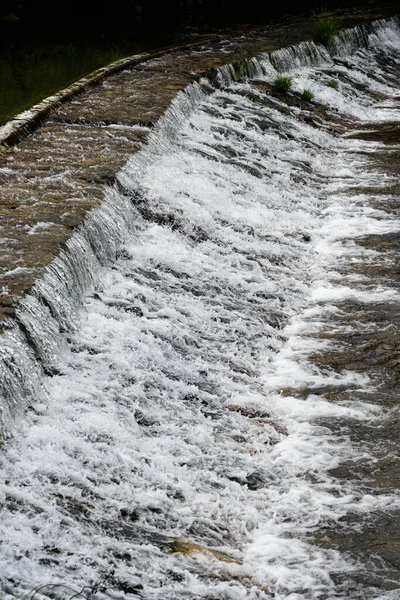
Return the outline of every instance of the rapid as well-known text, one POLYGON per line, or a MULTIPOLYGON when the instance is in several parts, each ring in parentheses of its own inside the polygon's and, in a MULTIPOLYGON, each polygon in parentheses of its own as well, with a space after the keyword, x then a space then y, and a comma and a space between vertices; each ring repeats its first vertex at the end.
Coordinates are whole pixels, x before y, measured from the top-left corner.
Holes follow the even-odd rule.
POLYGON ((386 528, 381 519, 396 519, 400 509, 399 480, 392 476, 383 480, 364 467, 396 460, 395 427, 391 436, 379 435, 398 419, 397 386, 389 380, 390 362, 377 371, 375 360, 363 366, 347 354, 350 339, 370 335, 390 344, 389 359, 398 343, 398 233, 398 129, 400 121, 400 24, 397 19, 340 34, 327 49, 308 43, 223 68, 179 94, 142 149, 123 168, 115 185, 106 188, 103 207, 93 212, 19 309, 20 328, 4 335, 2 378, 3 444, 1 450, 0 588, 5 599, 34 597, 140 598, 147 600, 340 600, 397 600, 400 596, 399 530, 386 528), (371 523, 397 548, 388 556, 368 539, 371 523), (285 96, 273 92, 273 81, 282 71, 292 78, 292 91, 285 96), (304 89, 313 91, 313 102, 298 100, 304 89))

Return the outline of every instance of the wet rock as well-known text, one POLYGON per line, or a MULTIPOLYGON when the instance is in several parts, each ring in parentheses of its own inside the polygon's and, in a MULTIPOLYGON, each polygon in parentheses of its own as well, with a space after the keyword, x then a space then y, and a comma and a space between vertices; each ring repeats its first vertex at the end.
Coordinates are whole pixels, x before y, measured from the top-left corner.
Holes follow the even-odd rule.
POLYGON ((147 414, 140 410, 136 410, 135 413, 135 418, 137 423, 141 426, 146 427, 150 427, 156 424, 157 423, 157 419, 156 419, 152 416, 147 414))
POLYGON ((215 559, 222 562, 229 563, 234 563, 240 565, 243 563, 239 560, 231 557, 223 552, 214 550, 207 547, 178 538, 174 539, 170 537, 168 545, 170 553, 180 553, 191 556, 198 554, 202 555, 207 558, 215 559))
POLYGON ((210 520, 204 519, 195 519, 192 523, 188 531, 188 533, 196 539, 201 539, 210 544, 218 546, 220 545, 224 545, 226 539, 229 538, 229 529, 217 523, 210 522, 210 520))
POLYGON ((253 473, 248 474, 246 478, 246 483, 249 489, 254 491, 255 490, 261 489, 265 486, 266 482, 264 477, 261 473, 257 472, 253 472, 253 473))
POLYGON ((135 522, 139 520, 140 516, 140 514, 138 510, 129 508, 121 508, 120 511, 121 517, 130 521, 135 522))
POLYGON ((230 411, 234 412, 238 412, 244 416, 252 418, 260 418, 267 419, 270 417, 270 413, 255 407, 248 406, 232 405, 228 405, 227 407, 230 411))
POLYGON ((246 486, 253 491, 264 488, 266 486, 267 480, 265 476, 261 473, 256 471, 243 476, 231 475, 227 475, 227 479, 234 482, 238 483, 240 485, 246 486))
POLYGON ((118 590, 122 591, 126 594, 139 595, 141 595, 141 591, 145 588, 142 584, 138 583, 136 584, 130 583, 126 581, 115 581, 115 584, 118 589, 118 590))
POLYGON ((94 505, 85 501, 57 494, 56 497, 56 502, 61 511, 71 516, 77 520, 77 521, 88 520, 92 517, 92 512, 95 508, 94 505))

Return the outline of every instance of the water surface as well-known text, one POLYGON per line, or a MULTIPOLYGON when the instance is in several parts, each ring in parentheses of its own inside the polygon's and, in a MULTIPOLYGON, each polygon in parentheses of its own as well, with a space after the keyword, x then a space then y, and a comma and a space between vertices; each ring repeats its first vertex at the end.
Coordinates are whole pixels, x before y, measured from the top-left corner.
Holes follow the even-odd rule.
POLYGON ((0 577, 8 599, 45 583, 67 582, 77 590, 87 586, 104 599, 129 593, 145 600, 333 600, 396 600, 399 592, 399 567, 395 520, 400 508, 398 480, 390 476, 394 429, 387 426, 396 413, 397 389, 374 365, 374 357, 398 347, 397 313, 400 299, 395 278, 396 248, 386 244, 400 235, 394 199, 388 191, 399 175, 385 153, 392 151, 383 142, 346 135, 355 129, 392 129, 389 124, 399 121, 398 89, 399 29, 393 24, 370 36, 370 48, 350 55, 344 39, 334 60, 322 49, 276 52, 275 66, 286 69, 293 78, 294 94, 285 98, 269 92, 277 72, 267 57, 253 63, 253 81, 237 83, 228 68, 221 69, 213 94, 196 84, 179 96, 140 152, 134 155, 118 176, 118 186, 106 189, 104 206, 73 239, 77 252, 57 259, 53 270, 43 280, 39 297, 28 299, 19 317, 43 349, 61 323, 63 351, 52 359, 57 366, 43 383, 46 394, 33 402, 14 439, 8 441, 1 455, 4 474, 1 549, 4 563, 0 577), (102 254, 113 226, 117 228, 120 242, 114 261, 97 264, 97 284, 85 298, 79 328, 66 332, 74 287, 68 288, 68 277, 84 278, 78 251, 86 245, 102 254), (375 340, 387 337, 369 350, 359 342, 355 358, 348 353, 351 340, 375 340), (313 89, 316 104, 304 105, 299 99, 303 88, 313 89), (389 463, 387 479, 365 467, 389 463), (327 86, 334 77, 339 89, 327 86))
POLYGON ((74 42, 57 44, 51 43, 39 45, 16 46, 8 50, 3 50, 0 54, 0 125, 4 124, 9 119, 86 75, 97 69, 122 58, 153 49, 165 46, 174 42, 175 37, 159 34, 157 38, 135 39, 109 43, 89 42, 74 42))

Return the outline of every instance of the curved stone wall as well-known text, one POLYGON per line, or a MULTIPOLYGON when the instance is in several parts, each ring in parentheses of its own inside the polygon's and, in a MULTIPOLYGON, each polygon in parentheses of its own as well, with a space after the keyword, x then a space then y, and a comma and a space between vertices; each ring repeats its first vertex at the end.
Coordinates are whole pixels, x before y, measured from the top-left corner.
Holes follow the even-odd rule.
MULTIPOLYGON (((246 37, 239 31, 228 39, 222 35, 208 36, 191 45, 123 59, 84 78, 15 118, 0 129, 0 183, 1 187, 0 218, 0 331, 9 317, 13 317, 18 300, 28 292, 91 209, 101 204, 104 184, 111 183, 129 155, 138 150, 145 140, 151 128, 167 108, 177 93, 212 69, 228 63, 239 63, 247 58, 311 38, 312 34, 312 20, 290 20, 278 26, 246 30, 246 37)), ((343 26, 385 16, 381 14, 349 15, 342 18, 343 26)))
MULTIPOLYGON (((177 95, 195 81, 200 81, 205 91, 212 88, 208 81, 238 79, 257 74, 258 62, 251 57, 268 53, 273 64, 285 70, 285 61, 294 54, 306 62, 327 51, 312 44, 299 44, 300 52, 284 46, 312 37, 312 21, 292 21, 280 27, 247 30, 246 35, 210 36, 197 44, 130 58, 98 71, 21 115, 1 130, 3 145, 0 149, 0 183, 2 191, 0 206, 0 332, 4 333, 0 350, 0 395, 4 397, 4 414, 0 416, 0 424, 26 407, 30 395, 38 389, 42 370, 52 373, 57 371, 55 358, 60 340, 59 333, 68 330, 77 306, 91 282, 97 265, 106 263, 118 241, 118 220, 124 219, 129 207, 113 207, 112 227, 102 226, 102 212, 107 211, 105 193, 128 158, 143 145, 155 125, 177 95), (43 293, 47 280, 52 280, 51 288, 54 292, 63 286, 61 300, 54 303, 53 292, 43 293), (36 324, 40 321, 46 324, 46 333, 36 324)), ((358 45, 365 39, 360 28, 358 45)), ((364 19, 358 14, 357 22, 364 19)))

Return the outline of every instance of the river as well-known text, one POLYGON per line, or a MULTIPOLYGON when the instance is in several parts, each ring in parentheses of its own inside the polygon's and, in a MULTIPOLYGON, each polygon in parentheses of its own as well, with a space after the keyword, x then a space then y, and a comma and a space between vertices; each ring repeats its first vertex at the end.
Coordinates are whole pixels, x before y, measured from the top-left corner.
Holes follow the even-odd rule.
POLYGON ((86 598, 140 597, 146 600, 249 600, 273 598, 277 600, 395 600, 399 598, 398 353, 399 342, 398 315, 398 164, 400 32, 397 20, 370 31, 367 48, 356 49, 354 36, 341 36, 331 57, 324 49, 306 44, 249 62, 250 78, 239 82, 234 69, 221 68, 211 81, 193 85, 178 96, 145 145, 120 172, 116 185, 105 190, 105 203, 75 240, 78 249, 88 243, 93 253, 110 244, 109 232, 115 230, 116 259, 97 266, 95 282, 77 315, 73 289, 65 283, 72 272, 79 283, 81 264, 58 263, 41 285, 42 315, 28 303, 21 320, 37 342, 48 368, 35 401, 2 448, 1 581, 5 600, 43 586, 34 597, 67 597, 78 591, 86 598), (292 94, 274 93, 273 82, 282 71, 292 78, 292 94), (311 103, 299 98, 305 88, 314 94, 311 103), (62 324, 63 334, 55 340, 54 320, 62 324), (70 319, 79 325, 68 331, 70 319))

